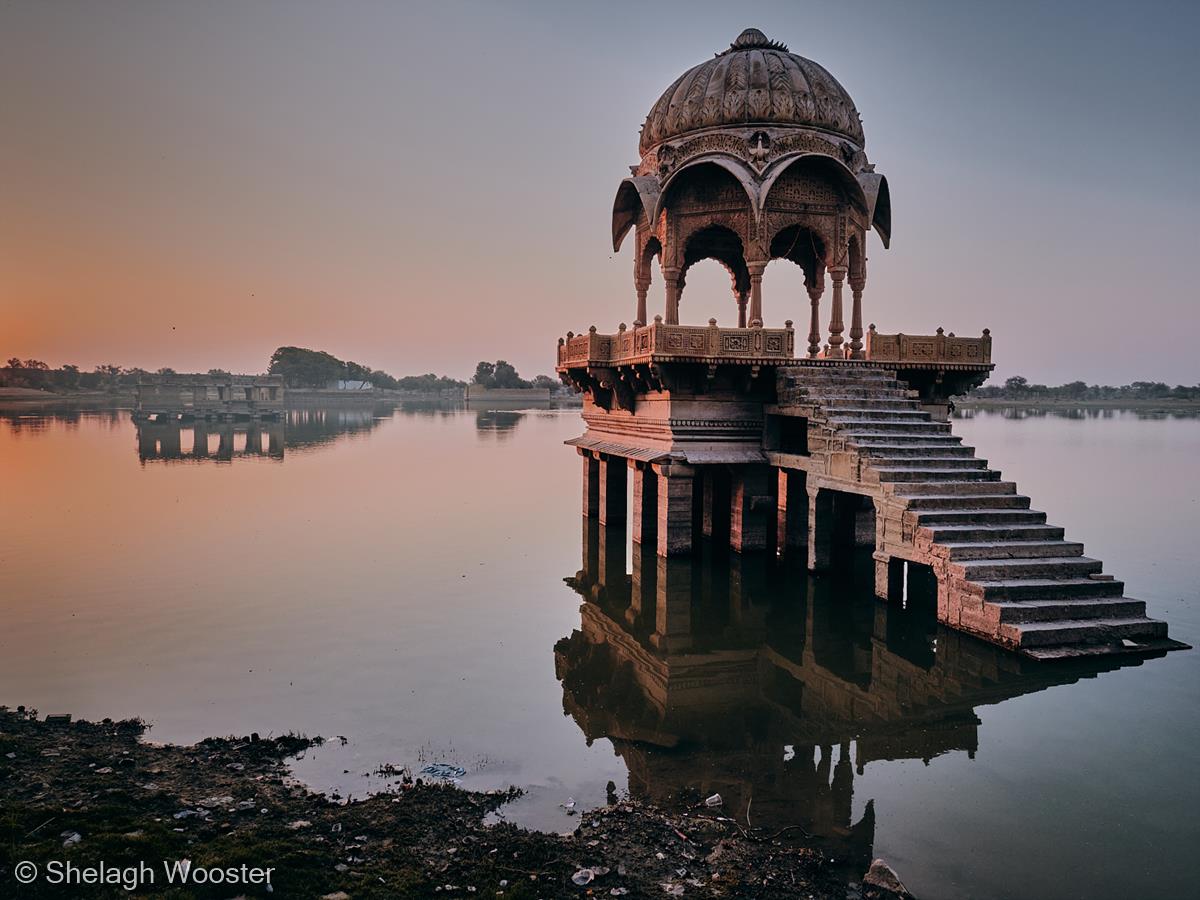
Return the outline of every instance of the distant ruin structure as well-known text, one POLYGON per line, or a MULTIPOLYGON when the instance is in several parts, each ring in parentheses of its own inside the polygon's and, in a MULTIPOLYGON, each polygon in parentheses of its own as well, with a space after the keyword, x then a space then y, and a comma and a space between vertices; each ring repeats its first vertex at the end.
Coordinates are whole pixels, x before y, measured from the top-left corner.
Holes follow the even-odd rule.
POLYGON ((252 419, 277 419, 284 413, 285 386, 283 377, 278 375, 176 375, 143 376, 136 385, 134 415, 137 420, 167 421, 172 419, 229 421, 252 419))
POLYGON ((1157 651, 1181 645, 1107 574, 1023 495, 950 431, 948 401, 982 383, 993 369, 991 334, 963 337, 943 331, 885 334, 864 326, 868 231, 888 247, 893 233, 889 182, 867 158, 862 124, 854 102, 831 74, 755 29, 747 29, 724 51, 683 73, 654 104, 642 129, 638 161, 618 187, 612 213, 612 247, 633 246, 633 325, 568 334, 557 343, 559 377, 584 395, 585 434, 570 441, 583 458, 583 513, 603 525, 628 525, 638 546, 654 546, 659 557, 690 554, 700 540, 727 540, 734 551, 801 555, 812 572, 827 571, 855 545, 874 548, 876 594, 894 599, 909 567, 925 567, 936 583, 939 621, 1038 659, 1157 651), (697 261, 716 260, 730 274, 732 327, 684 322, 687 274, 697 261), (764 271, 781 259, 804 271, 804 297, 764 296, 764 271), (809 314, 799 348, 790 317, 780 329, 763 326, 766 305, 809 314), (650 287, 661 278, 661 311, 650 317, 650 287))

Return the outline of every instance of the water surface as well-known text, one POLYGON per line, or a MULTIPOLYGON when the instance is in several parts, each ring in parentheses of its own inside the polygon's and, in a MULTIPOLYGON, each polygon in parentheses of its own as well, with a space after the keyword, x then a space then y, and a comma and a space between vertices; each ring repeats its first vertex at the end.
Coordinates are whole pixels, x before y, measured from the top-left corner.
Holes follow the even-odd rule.
MULTIPOLYGON (((562 806, 603 804, 609 787, 661 801, 721 791, 727 812, 756 825, 803 826, 852 867, 883 855, 924 898, 1175 895, 1189 892, 1198 827, 1200 654, 1185 651, 1124 666, 1037 666, 937 627, 918 588, 904 609, 875 602, 866 565, 821 579, 764 561, 708 551, 699 562, 666 564, 633 552, 626 535, 580 521, 578 458, 560 443, 582 430, 577 411, 479 411, 415 408, 295 411, 281 427, 137 430, 124 412, 0 416, 0 702, 90 717, 142 716, 153 723, 152 739, 189 742, 211 734, 297 731, 345 738, 299 760, 296 771, 318 788, 355 796, 388 784, 374 769, 446 761, 465 769, 465 787, 523 786, 528 793, 503 814, 531 827, 567 830, 577 822, 562 806)), ((1200 642, 1200 581, 1193 561, 1200 524, 1200 420, 1106 412, 1069 417, 976 413, 954 427, 1119 578, 1181 641, 1200 642)))

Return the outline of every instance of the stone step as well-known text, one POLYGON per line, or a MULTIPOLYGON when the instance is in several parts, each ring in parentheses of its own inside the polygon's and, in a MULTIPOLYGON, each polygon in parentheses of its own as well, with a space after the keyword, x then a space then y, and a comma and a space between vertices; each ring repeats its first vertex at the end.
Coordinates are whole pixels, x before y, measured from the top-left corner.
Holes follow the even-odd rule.
POLYGON ((1006 509, 1029 509, 1032 500, 1027 496, 1014 494, 1002 494, 986 495, 975 493, 958 495, 950 494, 945 495, 937 494, 907 498, 909 510, 960 509, 977 509, 981 508, 1006 509))
POLYGON ((993 580, 975 580, 963 586, 965 590, 990 602, 1041 600, 1090 599, 1119 597, 1123 595, 1125 586, 1123 582, 1116 580, 1100 580, 1085 577, 1072 579, 1018 578, 1001 578, 993 580))
POLYGON ((935 443, 947 445, 961 444, 962 437, 946 432, 932 433, 918 432, 910 433, 890 431, 890 432, 874 431, 863 427, 863 429, 845 429, 839 430, 838 435, 853 443, 861 441, 897 444, 931 444, 935 443))
POLYGON ((822 402, 818 404, 825 413, 827 418, 833 420, 852 419, 872 421, 917 422, 923 423, 931 421, 928 412, 915 408, 894 409, 889 408, 858 406, 838 406, 822 402))
POLYGON ((868 463, 872 469, 903 470, 978 470, 987 468, 987 461, 970 455, 962 456, 940 455, 934 456, 868 457, 868 463))
POLYGON ((973 561, 951 561, 948 565, 950 570, 968 581, 1028 577, 1075 579, 1101 571, 1103 565, 1101 561, 1081 556, 1067 557, 1050 557, 997 559, 973 561))
POLYGON ((1016 601, 994 601, 989 604, 1000 609, 1000 622, 1017 623, 1089 619, 1094 618, 1124 618, 1144 616, 1146 607, 1144 601, 1119 596, 1114 598, 1088 598, 1016 601))
POLYGON ((939 542, 939 546, 947 550, 951 561, 981 561, 985 560, 1082 557, 1084 548, 1082 543, 1057 540, 1043 541, 1014 541, 939 542))
POLYGON ((999 480, 1001 474, 997 471, 988 469, 961 469, 924 467, 920 468, 904 467, 878 467, 872 466, 871 471, 875 473, 881 482, 899 482, 994 481, 999 480))
POLYGON ((975 448, 961 444, 921 442, 915 442, 906 444, 883 441, 860 441, 856 440, 847 442, 863 455, 871 458, 920 457, 926 458, 939 457, 970 457, 974 455, 975 448))
POLYGON ((1140 638, 1130 644, 1119 642, 1096 644, 1070 644, 1045 647, 1025 647, 1020 651, 1025 655, 1034 659, 1047 662, 1068 659, 1089 658, 1122 655, 1156 655, 1179 649, 1190 649, 1189 645, 1167 638, 1140 638))
POLYGON ((1124 639, 1159 639, 1167 637, 1167 623, 1142 616, 1064 620, 1044 622, 1015 623, 1001 626, 1001 632, 1020 647, 1039 647, 1069 644, 1073 645, 1084 644, 1119 643, 1124 639))
POLYGON ((859 418, 830 417, 829 425, 840 431, 887 433, 902 433, 926 435, 944 433, 950 432, 950 423, 934 422, 924 419, 909 421, 887 421, 859 418))
POLYGON ((1044 512, 1021 508, 1012 509, 1008 508, 981 507, 961 509, 911 510, 916 518, 918 527, 925 528, 938 525, 982 526, 991 525, 1037 525, 1046 523, 1046 516, 1044 512))
POLYGON ((784 385, 784 389, 792 389, 805 395, 830 401, 859 400, 873 401, 878 400, 887 400, 903 402, 918 402, 910 395, 914 393, 901 388, 836 386, 828 389, 813 386, 797 385, 784 385))
POLYGON ((900 499, 908 500, 920 496, 975 495, 1016 495, 1016 483, 1003 481, 971 483, 930 481, 914 483, 900 483, 889 486, 890 492, 900 499))
POLYGON ((1062 541, 1064 534, 1064 528, 1042 524, 1008 524, 1006 525, 948 525, 919 528, 919 533, 938 543, 966 543, 1009 540, 1016 541, 1062 541))

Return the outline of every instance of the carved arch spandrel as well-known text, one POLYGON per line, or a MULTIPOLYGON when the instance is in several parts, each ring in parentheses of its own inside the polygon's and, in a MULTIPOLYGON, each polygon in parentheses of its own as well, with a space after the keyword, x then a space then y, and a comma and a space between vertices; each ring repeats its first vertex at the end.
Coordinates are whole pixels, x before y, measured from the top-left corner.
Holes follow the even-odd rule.
POLYGON ((771 163, 765 171, 759 194, 762 211, 770 209, 772 189, 787 171, 810 173, 821 175, 842 191, 844 200, 857 211, 867 216, 869 208, 863 187, 844 163, 826 154, 802 152, 783 156, 771 163))
POLYGON ((640 218, 644 216, 648 218, 653 215, 658 206, 660 191, 658 179, 650 176, 636 176, 623 179, 619 187, 613 204, 612 225, 613 251, 618 252, 627 232, 638 224, 640 218))

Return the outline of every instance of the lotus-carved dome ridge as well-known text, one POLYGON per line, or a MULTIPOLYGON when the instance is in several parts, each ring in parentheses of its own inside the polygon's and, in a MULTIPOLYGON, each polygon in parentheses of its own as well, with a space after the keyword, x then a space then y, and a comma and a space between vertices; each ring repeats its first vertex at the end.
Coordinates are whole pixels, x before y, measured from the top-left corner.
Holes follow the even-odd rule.
POLYGON ((724 52, 688 70, 664 92, 651 109, 642 130, 639 151, 643 154, 663 142, 690 132, 713 128, 753 125, 813 128, 847 138, 862 148, 865 142, 860 117, 852 99, 836 79, 818 63, 788 51, 786 45, 769 39, 761 30, 750 28, 742 32, 724 52))

